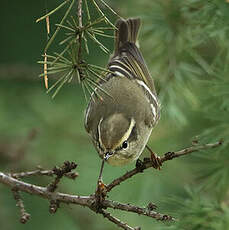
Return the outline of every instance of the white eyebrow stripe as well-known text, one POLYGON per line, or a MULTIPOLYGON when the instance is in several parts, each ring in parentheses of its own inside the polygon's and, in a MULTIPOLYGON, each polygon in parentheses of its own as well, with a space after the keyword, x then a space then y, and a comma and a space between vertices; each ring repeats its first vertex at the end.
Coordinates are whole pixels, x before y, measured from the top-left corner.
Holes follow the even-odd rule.
POLYGON ((104 148, 102 149, 106 149, 103 143, 101 138, 101 134, 100 130, 101 122, 103 121, 103 117, 102 117, 99 122, 98 127, 98 132, 99 144, 104 148))
POLYGON ((129 138, 133 128, 134 128, 134 127, 136 123, 134 119, 132 117, 131 120, 129 127, 123 136, 117 144, 118 145, 115 145, 114 149, 115 149, 121 146, 124 141, 128 140, 128 138, 129 138))

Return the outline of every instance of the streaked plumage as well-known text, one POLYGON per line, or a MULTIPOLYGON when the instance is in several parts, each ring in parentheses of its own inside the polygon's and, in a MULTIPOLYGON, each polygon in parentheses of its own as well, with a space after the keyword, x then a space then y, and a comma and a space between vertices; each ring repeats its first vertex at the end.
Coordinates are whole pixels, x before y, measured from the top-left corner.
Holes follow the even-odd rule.
POLYGON ((138 158, 144 149, 153 128, 159 119, 160 115, 160 109, 155 89, 153 80, 150 75, 143 58, 136 44, 137 37, 140 24, 140 19, 130 19, 126 20, 119 20, 116 25, 117 29, 115 33, 115 48, 114 53, 108 64, 108 68, 111 72, 106 77, 106 81, 100 81, 100 87, 94 90, 97 92, 92 95, 85 114, 85 128, 90 135, 97 150, 101 158, 106 154, 110 154, 107 162, 113 165, 121 165, 126 164, 138 158), (97 94, 101 95, 98 98, 97 94))

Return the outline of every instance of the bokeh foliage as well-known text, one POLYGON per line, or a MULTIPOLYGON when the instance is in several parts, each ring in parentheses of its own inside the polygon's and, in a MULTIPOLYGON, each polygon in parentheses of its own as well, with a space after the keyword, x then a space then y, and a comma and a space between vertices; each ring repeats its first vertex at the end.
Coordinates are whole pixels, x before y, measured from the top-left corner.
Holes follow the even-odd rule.
MULTIPOLYGON (((133 226, 141 225, 143 229, 202 230, 223 230, 229 228, 228 188, 229 184, 229 148, 228 144, 229 134, 229 82, 228 57, 229 2, 222 0, 152 0, 135 1, 131 0, 110 0, 106 2, 123 17, 140 16, 143 21, 139 41, 141 49, 155 80, 162 106, 162 118, 152 135, 149 143, 153 150, 159 154, 185 147, 194 139, 204 143, 217 141, 222 138, 225 144, 219 149, 205 151, 168 162, 161 171, 149 170, 115 189, 110 195, 111 199, 143 205, 151 201, 159 205, 159 211, 176 216, 180 221, 176 224, 165 225, 147 218, 126 213, 114 213, 133 226)), ((77 83, 69 84, 62 88, 54 100, 44 92, 43 81, 39 81, 37 75, 41 71, 36 63, 41 57, 46 41, 45 23, 36 25, 35 21, 41 14, 45 14, 45 2, 36 1, 32 3, 25 1, 16 2, 12 5, 3 0, 0 16, 4 31, 0 39, 2 44, 0 74, 0 168, 5 171, 34 169, 38 165, 49 168, 61 164, 65 160, 76 161, 79 165, 78 169, 80 176, 75 182, 64 180, 60 191, 87 195, 94 192, 100 161, 83 127, 83 115, 86 104, 81 87, 77 83), (23 158, 15 161, 13 155, 24 141, 31 129, 37 129, 37 136, 27 147, 23 158)), ((26 207, 33 217, 25 226, 18 223, 18 211, 9 189, 0 184, 0 220, 2 228, 6 230, 17 229, 70 229, 117 229, 113 225, 86 209, 76 207, 62 206, 54 216, 48 214, 48 202, 23 193, 26 207)), ((105 67, 109 56, 100 51, 93 42, 88 45, 96 52, 90 52, 86 59, 91 63, 105 67)), ((118 168, 106 165, 104 174, 104 182, 109 181, 131 168, 133 164, 122 168, 118 168)), ((65 11, 61 9, 58 13, 50 17, 51 31, 55 31, 55 24, 59 22, 65 11)), ((38 184, 48 184, 48 178, 33 178, 28 181, 38 184)), ((112 50, 112 38, 102 40, 108 48, 112 50)), ((47 8, 53 9, 58 3, 54 0, 48 2, 47 8)), ((104 8, 111 21, 115 20, 109 10, 104 8)), ((61 52, 55 44, 51 51, 61 52)), ((56 38, 61 42, 62 36, 56 38)))

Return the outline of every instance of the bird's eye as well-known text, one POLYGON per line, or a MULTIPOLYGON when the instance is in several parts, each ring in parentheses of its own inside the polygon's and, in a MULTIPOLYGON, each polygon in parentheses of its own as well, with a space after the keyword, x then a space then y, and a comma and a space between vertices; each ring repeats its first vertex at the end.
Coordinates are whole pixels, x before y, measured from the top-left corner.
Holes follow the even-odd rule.
POLYGON ((125 149, 129 146, 128 145, 127 141, 124 141, 122 144, 122 148, 125 149))

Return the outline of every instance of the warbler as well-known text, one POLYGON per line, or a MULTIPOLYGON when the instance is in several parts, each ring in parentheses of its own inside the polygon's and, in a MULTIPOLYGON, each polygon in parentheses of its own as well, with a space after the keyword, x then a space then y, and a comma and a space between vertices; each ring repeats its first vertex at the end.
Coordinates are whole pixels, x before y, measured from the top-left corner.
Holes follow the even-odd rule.
POLYGON ((92 94, 85 113, 85 129, 89 134, 96 149, 100 157, 112 165, 119 166, 127 164, 139 158, 147 143, 153 129, 157 123, 160 117, 160 107, 153 80, 149 72, 142 55, 137 45, 137 38, 141 22, 139 18, 132 18, 125 20, 121 19, 117 21, 116 26, 114 48, 114 52, 107 65, 108 72, 103 81, 100 81, 92 94))

